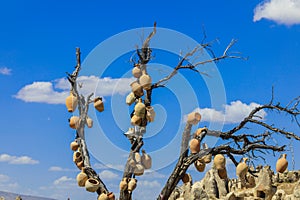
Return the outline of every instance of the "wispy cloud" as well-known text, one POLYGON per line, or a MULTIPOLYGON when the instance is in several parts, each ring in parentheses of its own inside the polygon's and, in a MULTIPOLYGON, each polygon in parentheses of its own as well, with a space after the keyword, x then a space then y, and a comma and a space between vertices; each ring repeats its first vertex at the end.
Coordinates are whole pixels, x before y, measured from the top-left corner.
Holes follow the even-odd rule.
MULTIPOLYGON (((199 112, 202 116, 201 121, 212 122, 216 122, 228 124, 238 123, 239 122, 249 115, 252 110, 261 105, 254 102, 250 103, 251 104, 246 104, 238 100, 232 102, 228 105, 224 105, 224 110, 220 111, 221 110, 216 110, 212 108, 197 108, 193 111, 199 112)), ((260 110, 257 114, 262 120, 267 116, 267 114, 264 110, 260 110)), ((185 116, 185 121, 187 117, 185 116)))
MULTIPOLYGON (((53 81, 45 82, 34 82, 21 88, 15 96, 15 98, 20 99, 26 102, 33 102, 53 104, 65 104, 65 98, 69 95, 70 84, 66 78, 62 78, 53 81)), ((120 78, 114 79, 109 77, 101 78, 101 79, 95 76, 81 76, 76 80, 81 84, 82 82, 82 88, 79 88, 80 93, 84 95, 89 94, 93 92, 101 96, 111 96, 115 94, 126 95, 130 90, 130 83, 135 80, 132 78, 120 78)))
POLYGON ((100 174, 99 172, 99 176, 103 179, 115 179, 119 178, 119 175, 115 173, 111 172, 113 171, 107 170, 103 170, 100 174))
POLYGON ((264 18, 264 19, 268 19, 274 21, 279 24, 289 25, 288 26, 296 24, 300 24, 300 1, 298 0, 266 0, 268 1, 264 1, 255 7, 253 20, 254 22, 259 21, 264 18))
POLYGON ((99 170, 108 169, 113 169, 123 171, 124 169, 124 165, 119 164, 119 165, 108 164, 104 165, 100 163, 95 163, 93 167, 96 169, 101 169, 99 170))
POLYGON ((53 166, 49 168, 48 171, 57 172, 65 172, 76 171, 78 171, 74 169, 64 168, 57 166, 53 166))
POLYGON ((0 162, 6 162, 10 164, 20 165, 24 165, 29 164, 31 165, 40 163, 38 162, 40 161, 35 160, 30 157, 26 156, 13 156, 6 154, 1 154, 0 157, 0 162))
POLYGON ((5 75, 11 75, 12 69, 5 67, 0 67, 0 74, 5 75))
POLYGON ((8 182, 10 179, 10 177, 6 175, 2 174, 0 174, 0 183, 8 182))
POLYGON ((69 185, 69 184, 73 185, 75 183, 75 179, 67 177, 68 176, 63 176, 57 179, 53 182, 53 185, 63 185, 61 184, 65 185, 69 185))

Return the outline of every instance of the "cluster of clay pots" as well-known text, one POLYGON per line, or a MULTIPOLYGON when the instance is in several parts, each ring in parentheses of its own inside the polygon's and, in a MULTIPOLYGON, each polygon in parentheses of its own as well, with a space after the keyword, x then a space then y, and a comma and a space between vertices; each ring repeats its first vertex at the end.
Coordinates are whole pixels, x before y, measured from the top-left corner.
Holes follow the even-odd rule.
POLYGON ((137 183, 137 179, 133 178, 126 178, 126 177, 122 179, 119 185, 121 191, 125 191, 126 189, 130 194, 136 187, 137 183))
POLYGON ((78 168, 79 170, 83 170, 82 169, 84 165, 83 157, 81 151, 80 145, 76 142, 78 141, 73 141, 72 143, 71 141, 70 147, 73 152, 74 150, 73 157, 73 161, 78 168))
POLYGON ((114 193, 110 192, 108 193, 102 193, 98 196, 97 200, 115 200, 115 196, 114 193))
POLYGON ((152 158, 144 151, 146 150, 142 150, 142 156, 137 152, 133 153, 133 155, 129 162, 130 166, 133 168, 133 172, 135 176, 140 176, 144 174, 144 170, 146 169, 150 169, 152 166, 152 158))

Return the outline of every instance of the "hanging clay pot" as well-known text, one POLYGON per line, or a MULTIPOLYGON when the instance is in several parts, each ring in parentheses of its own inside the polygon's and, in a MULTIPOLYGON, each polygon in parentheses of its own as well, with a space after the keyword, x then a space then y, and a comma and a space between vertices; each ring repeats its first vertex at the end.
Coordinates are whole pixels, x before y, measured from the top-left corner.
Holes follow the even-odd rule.
POLYGON ((134 178, 130 178, 128 184, 128 188, 127 189, 130 194, 134 189, 135 189, 137 184, 137 180, 134 178))
POLYGON ((209 130, 206 128, 208 127, 204 127, 202 128, 198 128, 195 133, 196 136, 200 136, 202 132, 209 130))
POLYGON ((248 171, 248 165, 246 163, 248 159, 249 158, 243 158, 243 161, 238 164, 236 168, 236 173, 237 177, 245 177, 248 171))
POLYGON ((107 194, 106 193, 102 193, 98 196, 97 200, 109 200, 109 198, 107 194))
POLYGON ((134 158, 137 164, 138 162, 140 165, 141 161, 141 154, 140 156, 139 152, 135 152, 134 154, 134 158))
POLYGON ((146 109, 146 117, 149 122, 153 122, 155 118, 156 114, 153 107, 151 106, 147 106, 146 109))
POLYGON ((143 175, 144 173, 144 166, 140 164, 136 164, 135 168, 134 169, 134 175, 139 176, 143 175))
POLYGON ((151 77, 147 74, 144 73, 139 79, 139 81, 140 85, 144 88, 143 89, 147 90, 151 89, 152 81, 151 77))
POLYGON ((193 112, 189 114, 188 113, 187 122, 189 124, 195 125, 198 124, 198 123, 201 119, 201 117, 200 113, 196 112, 193 112))
POLYGON ((123 191, 127 189, 128 184, 127 180, 128 182, 128 178, 124 177, 121 181, 119 185, 120 190, 123 191))
POLYGON ((66 99, 65 103, 68 110, 68 112, 74 112, 76 109, 78 102, 78 101, 77 97, 72 94, 72 91, 70 94, 66 99))
POLYGON ((95 109, 99 111, 100 112, 102 112, 104 109, 104 105, 101 97, 96 97, 94 100, 94 105, 95 109))
POLYGON ((135 103, 135 96, 133 92, 131 92, 127 95, 126 100, 126 104, 131 105, 134 101, 135 103))
POLYGON ((224 169, 220 169, 218 170, 218 174, 221 179, 227 179, 228 175, 227 177, 227 171, 225 167, 224 169))
POLYGON ((83 160, 79 162, 76 162, 76 165, 79 170, 82 170, 84 166, 84 164, 83 160))
POLYGON ((142 119, 142 118, 135 115, 133 115, 131 119, 131 125, 136 126, 140 126, 142 119))
POLYGON ((280 173, 282 173, 287 169, 288 165, 288 161, 286 160, 287 154, 282 154, 280 158, 278 160, 276 164, 276 171, 280 173))
POLYGON ((142 150, 141 162, 145 169, 150 169, 152 166, 152 158, 144 151, 146 150, 142 150))
POLYGON ((137 117, 143 118, 145 117, 146 107, 144 103, 143 103, 141 98, 140 98, 134 108, 134 115, 139 116, 137 117))
POLYGON ((191 138, 189 145, 191 153, 194 153, 192 154, 197 153, 200 151, 200 141, 197 139, 193 138, 192 140, 191 138))
POLYGON ((110 192, 107 194, 108 200, 115 200, 115 196, 113 192, 110 192))
POLYGON ((183 183, 187 183, 192 181, 192 178, 190 174, 187 173, 185 174, 184 175, 181 180, 182 180, 183 183))
POLYGON ((88 177, 86 173, 84 172, 84 168, 82 168, 82 171, 77 175, 76 179, 79 187, 85 187, 85 183, 88 179, 88 177))
POLYGON ((197 171, 202 172, 206 169, 205 168, 206 165, 202 160, 198 159, 198 160, 194 162, 194 165, 197 170, 197 171))
POLYGON ((79 127, 80 123, 80 118, 77 116, 72 116, 69 120, 69 126, 74 129, 77 129, 79 127))
POLYGON ((93 120, 89 117, 86 118, 86 123, 88 128, 92 128, 93 126, 93 120))
POLYGON ((82 161, 82 154, 78 151, 77 151, 73 153, 73 162, 77 163, 78 162, 82 161))
POLYGON ((143 74, 142 73, 141 69, 137 66, 135 66, 132 70, 132 75, 136 78, 141 78, 139 77, 143 74))
POLYGON ((90 192, 94 192, 98 190, 96 189, 98 189, 100 185, 99 181, 93 178, 90 178, 86 181, 85 186, 86 190, 90 192))
POLYGON ((143 89, 141 85, 136 81, 135 81, 130 84, 132 91, 136 96, 140 97, 144 95, 143 89))
POLYGON ((75 141, 74 141, 70 143, 70 149, 73 151, 77 151, 79 146, 79 144, 75 141))
POLYGON ((214 161, 214 165, 217 170, 221 169, 225 169, 226 164, 226 160, 224 156, 221 154, 217 154, 216 156, 215 154, 214 161))

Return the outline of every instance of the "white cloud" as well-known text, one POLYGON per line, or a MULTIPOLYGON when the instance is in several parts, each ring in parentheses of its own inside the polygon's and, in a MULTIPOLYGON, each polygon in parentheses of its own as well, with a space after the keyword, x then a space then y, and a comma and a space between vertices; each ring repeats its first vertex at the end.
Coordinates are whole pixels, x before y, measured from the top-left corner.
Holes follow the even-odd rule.
MULTIPOLYGON (((212 108, 197 108, 193 111, 199 112, 202 116, 201 121, 212 122, 216 122, 223 123, 228 124, 237 123, 244 119, 245 117, 249 115, 252 110, 257 107, 261 105, 253 102, 249 104, 242 103, 242 102, 238 100, 230 103, 230 105, 225 105, 223 111, 219 111, 212 108)), ((256 116, 260 116, 262 120, 266 117, 267 113, 263 110, 262 110, 258 112, 256 116)), ((186 122, 186 115, 184 118, 186 122)))
POLYGON ((62 184, 64 185, 69 184, 73 184, 75 181, 75 179, 67 177, 68 176, 63 176, 59 178, 54 181, 53 184, 57 186, 58 185, 62 185, 62 184))
MULTIPOLYGON (((66 78, 62 78, 49 82, 35 82, 31 84, 25 86, 19 90, 15 97, 15 98, 20 99, 26 102, 35 102, 53 104, 65 104, 65 98, 69 95, 70 84, 66 78)), ((100 96, 111 96, 117 94, 124 95, 130 91, 130 83, 135 80, 132 78, 120 78, 114 79, 109 77, 101 78, 101 79, 95 76, 80 76, 77 80, 78 83, 82 84, 82 88, 79 88, 79 92, 84 95, 87 95, 93 92, 100 96)))
POLYGON ((161 178, 166 178, 166 175, 159 173, 150 169, 149 169, 145 170, 145 171, 143 175, 143 178, 154 178, 152 179, 161 178))
POLYGON ((0 70, 0 74, 5 75, 11 75, 11 73, 12 69, 5 67, 1 67, 0 70))
POLYGON ((2 174, 0 174, 0 183, 8 182, 10 179, 10 177, 6 175, 2 174))
POLYGON ((274 21, 279 24, 292 25, 296 24, 300 24, 300 1, 298 0, 267 0, 257 5, 254 11, 254 16, 253 21, 255 22, 260 20, 264 18, 264 19, 268 19, 274 21))
POLYGON ((105 180, 106 179, 116 179, 120 177, 116 174, 108 170, 103 170, 100 174, 99 172, 99 177, 100 175, 101 179, 105 180))
POLYGON ((144 187, 148 189, 155 188, 160 188, 161 186, 161 185, 157 180, 151 181, 146 180, 142 181, 139 181, 138 183, 140 187, 144 187))
POLYGON ((58 172, 62 172, 75 171, 74 169, 63 168, 58 166, 53 166, 48 169, 49 171, 58 172))
POLYGON ((123 171, 124 169, 124 165, 118 164, 106 164, 106 165, 99 163, 95 163, 93 167, 96 169, 101 169, 99 170, 108 169, 113 169, 123 171))
POLYGON ((6 154, 1 154, 0 157, 0 162, 6 162, 10 164, 14 164, 18 165, 25 164, 37 164, 40 162, 36 160, 34 160, 30 157, 26 156, 22 156, 16 157, 18 156, 13 156, 6 154))

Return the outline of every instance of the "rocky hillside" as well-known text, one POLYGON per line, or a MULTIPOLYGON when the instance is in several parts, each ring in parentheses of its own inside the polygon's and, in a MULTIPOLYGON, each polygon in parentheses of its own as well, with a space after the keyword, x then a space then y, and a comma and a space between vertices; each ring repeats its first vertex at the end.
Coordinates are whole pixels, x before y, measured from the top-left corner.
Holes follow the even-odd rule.
POLYGON ((0 191, 0 200, 16 200, 16 197, 19 196, 23 199, 21 200, 56 200, 54 199, 47 198, 41 197, 32 196, 26 195, 22 195, 14 193, 6 192, 4 192, 0 191))
POLYGON ((184 184, 174 190, 169 200, 196 200, 200 199, 205 200, 246 200, 300 200, 300 171, 286 171, 283 173, 274 173, 269 166, 259 166, 251 175, 248 171, 244 179, 229 179, 225 173, 221 173, 215 168, 210 169, 202 180, 194 183, 189 175, 186 175, 183 180, 184 184))

